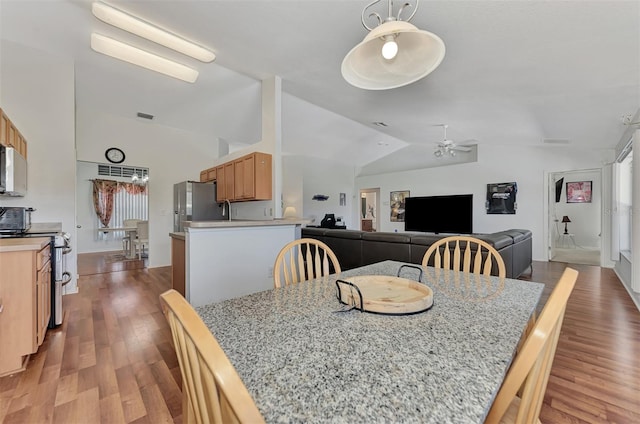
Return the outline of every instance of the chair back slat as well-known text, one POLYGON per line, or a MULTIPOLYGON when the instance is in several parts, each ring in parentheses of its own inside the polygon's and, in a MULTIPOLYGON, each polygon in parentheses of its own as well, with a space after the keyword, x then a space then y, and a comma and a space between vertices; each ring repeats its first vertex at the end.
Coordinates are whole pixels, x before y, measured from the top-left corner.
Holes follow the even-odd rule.
POLYGON ((430 246, 423 257, 422 265, 427 266, 432 259, 432 266, 436 268, 450 269, 469 273, 491 275, 493 269, 493 265, 497 264, 497 276, 504 278, 506 275, 506 268, 504 261, 499 253, 495 248, 485 241, 469 236, 453 236, 443 238, 437 241, 430 246), (464 248, 461 248, 461 243, 464 243, 464 248))
POLYGON ((202 321, 191 305, 176 290, 169 290, 160 295, 163 312, 169 324, 183 382, 183 422, 203 424, 214 423, 265 423, 263 418, 242 381, 213 335, 202 321))
POLYGON ((577 280, 578 272, 570 268, 566 268, 558 283, 551 294, 532 330, 529 334, 514 360, 492 405, 485 423, 512 422, 526 424, 539 422, 539 416, 550 373, 551 368, 558 342, 567 303, 577 280))
POLYGON ((324 243, 318 240, 307 238, 295 240, 285 245, 279 253, 274 264, 274 287, 281 287, 282 284, 287 285, 296 283, 307 280, 319 278, 330 274, 332 266, 334 272, 339 273, 341 269, 337 258, 333 251, 324 243), (288 260, 287 259, 295 256, 298 261, 288 260), (288 278, 290 273, 293 278, 288 278))

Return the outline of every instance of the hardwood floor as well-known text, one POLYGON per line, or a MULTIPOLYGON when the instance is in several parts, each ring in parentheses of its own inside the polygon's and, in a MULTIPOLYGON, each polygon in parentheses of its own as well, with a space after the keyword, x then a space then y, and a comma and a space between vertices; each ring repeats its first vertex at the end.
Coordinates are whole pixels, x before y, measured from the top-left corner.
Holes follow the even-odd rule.
MULTIPOLYGON (((180 373, 165 319, 159 308, 158 295, 170 287, 171 268, 149 268, 103 273, 87 272, 79 281, 80 293, 64 297, 65 317, 62 327, 48 332, 44 343, 32 357, 25 372, 0 379, 0 420, 4 423, 142 423, 182 422, 181 410, 180 373)), ((577 284, 570 299, 541 415, 542 423, 640 423, 640 314, 612 270, 583 265, 572 265, 581 272, 577 284)), ((566 264, 535 262, 531 280, 546 283, 544 302, 566 264)))

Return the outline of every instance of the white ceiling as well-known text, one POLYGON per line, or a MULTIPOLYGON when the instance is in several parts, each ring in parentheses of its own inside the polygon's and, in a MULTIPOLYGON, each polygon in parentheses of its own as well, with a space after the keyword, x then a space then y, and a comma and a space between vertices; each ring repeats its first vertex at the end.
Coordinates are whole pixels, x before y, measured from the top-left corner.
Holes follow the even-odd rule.
POLYGON ((477 139, 480 145, 543 145, 542 139, 568 139, 573 147, 614 148, 625 130, 621 116, 635 114, 640 106, 640 1, 422 1, 412 23, 443 38, 447 51, 444 61, 434 72, 419 82, 393 90, 367 91, 352 87, 341 78, 340 65, 345 54, 367 34, 360 22, 361 9, 370 1, 263 0, 259 1, 109 1, 113 5, 215 50, 217 60, 207 65, 111 27, 92 16, 89 1, 77 0, 37 1, 0 1, 1 38, 75 58, 78 108, 131 117, 140 111, 156 115, 154 122, 221 138, 231 143, 256 143, 261 137, 259 80, 275 75, 283 78, 283 152, 349 162, 371 174, 432 164, 434 143, 442 139, 441 123, 449 123, 448 138, 458 141, 477 139), (182 82, 94 53, 89 46, 89 36, 93 30, 175 59, 201 71, 195 85, 182 82), (377 121, 388 123, 386 128, 371 125, 377 121))

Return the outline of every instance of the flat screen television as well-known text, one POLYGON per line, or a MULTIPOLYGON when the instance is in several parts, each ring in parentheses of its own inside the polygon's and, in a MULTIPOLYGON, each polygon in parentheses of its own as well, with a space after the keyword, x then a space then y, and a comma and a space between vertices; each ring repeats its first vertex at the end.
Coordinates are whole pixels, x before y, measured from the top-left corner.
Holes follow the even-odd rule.
POLYGON ((464 195, 430 196, 422 197, 410 197, 405 199, 405 230, 438 233, 472 234, 473 210, 473 194, 466 194, 464 195))

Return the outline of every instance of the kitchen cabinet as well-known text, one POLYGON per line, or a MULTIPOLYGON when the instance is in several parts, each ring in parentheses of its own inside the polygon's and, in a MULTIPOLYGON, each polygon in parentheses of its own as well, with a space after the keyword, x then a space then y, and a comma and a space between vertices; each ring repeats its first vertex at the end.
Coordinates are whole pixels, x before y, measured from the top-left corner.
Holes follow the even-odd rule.
POLYGON ((200 172, 200 182, 217 181, 217 202, 228 200, 232 202, 255 200, 272 200, 272 155, 260 152, 254 152, 228 162, 224 163, 216 167, 207 169, 200 172))
POLYGON ((0 108, 0 145, 2 145, 15 148, 17 152, 25 158, 27 157, 27 144, 26 140, 11 121, 5 112, 0 108))
POLYGON ((228 198, 226 196, 225 183, 225 179, 226 181, 224 170, 224 165, 216 166, 216 182, 217 180, 216 188, 217 192, 216 193, 216 201, 221 202, 228 198))
POLYGON ((35 352, 44 340, 50 315, 51 285, 50 238, 40 238, 0 239, 0 376, 6 375, 24 370, 29 355, 35 352))
POLYGON ((272 197, 272 166, 271 155, 258 152, 244 156, 234 161, 235 171, 235 196, 234 200, 238 201, 249 200, 270 200, 272 197))
POLYGON ((9 119, 7 115, 0 108, 0 145, 7 146, 8 146, 8 134, 9 128, 11 124, 9 119))
POLYGON ((171 240, 172 288, 174 289, 184 296, 185 296, 185 279, 186 281, 185 272, 185 239, 184 234, 173 233, 170 236, 171 240))
POLYGON ((224 164, 224 182, 223 180, 224 187, 224 191, 225 197, 223 198, 231 201, 235 200, 235 185, 234 178, 235 174, 234 167, 234 161, 228 162, 224 164))
POLYGON ((216 181, 216 167, 212 167, 212 168, 207 169, 200 172, 200 182, 209 182, 216 181))

